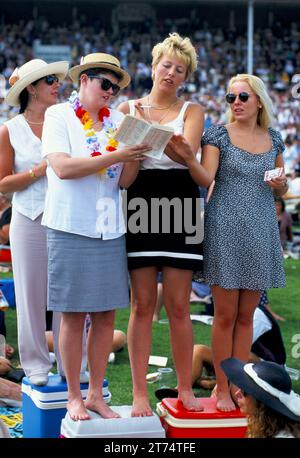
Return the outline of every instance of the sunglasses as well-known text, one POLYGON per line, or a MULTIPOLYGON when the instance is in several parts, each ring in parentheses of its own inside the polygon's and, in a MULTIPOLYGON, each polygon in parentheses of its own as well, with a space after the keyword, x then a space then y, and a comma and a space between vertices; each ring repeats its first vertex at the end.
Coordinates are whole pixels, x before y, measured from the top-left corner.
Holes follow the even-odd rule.
POLYGON ((59 78, 55 75, 48 75, 44 77, 41 79, 45 81, 47 85, 51 86, 55 83, 58 83, 59 82, 59 78))
POLYGON ((242 92, 237 95, 233 93, 227 93, 225 97, 227 102, 230 104, 234 103, 236 99, 237 96, 241 102, 245 102, 249 99, 250 95, 246 92, 242 92))
POLYGON ((102 76, 98 76, 94 75, 95 76, 89 76, 90 79, 96 79, 100 81, 101 81, 101 85, 100 85, 102 90, 107 91, 111 88, 112 88, 112 93, 114 96, 118 94, 120 90, 120 86, 114 83, 113 83, 108 79, 102 76))

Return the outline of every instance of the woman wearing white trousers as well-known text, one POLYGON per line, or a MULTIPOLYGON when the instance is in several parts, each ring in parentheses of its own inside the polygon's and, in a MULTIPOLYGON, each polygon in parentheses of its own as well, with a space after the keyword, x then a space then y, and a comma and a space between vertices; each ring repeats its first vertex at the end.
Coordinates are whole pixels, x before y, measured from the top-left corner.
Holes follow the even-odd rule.
MULTIPOLYGON (((50 106, 56 103, 59 85, 66 75, 68 68, 68 62, 57 62, 49 64, 39 59, 34 59, 15 69, 9 80, 11 87, 6 98, 6 103, 12 106, 20 106, 19 114, 5 123, 0 129, 0 192, 14 192, 12 204, 13 209, 10 230, 10 239, 17 308, 19 353, 22 366, 31 383, 44 386, 48 381, 48 373, 52 366, 45 337, 47 297, 47 253, 46 230, 41 224, 47 183, 46 176, 46 161, 41 159, 41 138, 45 111, 50 106)), ((60 314, 55 313, 53 317, 53 331, 57 341, 60 321, 60 314)), ((60 358, 57 353, 58 364, 61 369, 60 358)))

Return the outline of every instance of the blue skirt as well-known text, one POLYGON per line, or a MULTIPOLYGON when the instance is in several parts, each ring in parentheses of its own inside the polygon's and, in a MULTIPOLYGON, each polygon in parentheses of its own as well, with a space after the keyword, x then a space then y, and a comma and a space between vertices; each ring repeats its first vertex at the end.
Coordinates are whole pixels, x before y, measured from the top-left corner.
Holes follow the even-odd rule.
POLYGON ((128 307, 129 301, 129 293, 127 263, 127 258, 125 244, 125 235, 115 239, 106 240, 73 234, 47 228, 48 257, 48 310, 64 312, 101 312, 128 307))

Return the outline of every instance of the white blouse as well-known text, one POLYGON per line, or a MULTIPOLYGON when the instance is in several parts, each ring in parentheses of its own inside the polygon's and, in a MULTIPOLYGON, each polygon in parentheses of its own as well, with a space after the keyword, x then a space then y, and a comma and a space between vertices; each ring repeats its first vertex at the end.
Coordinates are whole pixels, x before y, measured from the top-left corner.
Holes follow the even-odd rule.
MULTIPOLYGON (((27 171, 37 165, 43 160, 41 155, 42 149, 41 141, 33 132, 22 114, 20 114, 4 123, 8 129, 10 142, 14 150, 14 169, 15 173, 27 171)), ((33 220, 43 213, 45 197, 47 185, 47 181, 46 177, 42 177, 24 189, 14 193, 12 202, 13 208, 23 215, 33 220)))
MULTIPOLYGON (((49 165, 47 169, 48 187, 42 224, 50 228, 93 238, 111 239, 120 237, 125 231, 125 227, 122 209, 120 188, 118 183, 124 164, 120 163, 113 166, 114 170, 113 177, 106 171, 81 178, 69 179, 60 179, 49 165)), ((43 158, 52 153, 65 153, 73 157, 90 157, 90 153, 87 147, 85 132, 80 120, 76 116, 70 103, 66 102, 48 108, 46 112, 42 138, 43 148, 43 158)), ((96 133, 100 144, 100 150, 102 154, 111 154, 105 150, 108 140, 106 133, 102 130, 96 133)), ((111 119, 117 128, 125 115, 111 108, 111 119)))

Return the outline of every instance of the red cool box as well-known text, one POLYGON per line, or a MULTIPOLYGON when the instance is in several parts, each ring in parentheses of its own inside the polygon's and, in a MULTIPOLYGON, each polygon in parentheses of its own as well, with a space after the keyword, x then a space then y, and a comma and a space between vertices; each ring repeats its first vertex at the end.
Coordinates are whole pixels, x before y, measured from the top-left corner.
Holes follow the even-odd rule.
POLYGON ((216 409, 216 398, 201 398, 201 402, 205 409, 200 412, 194 412, 184 409, 181 401, 173 398, 166 398, 157 404, 157 412, 160 417, 163 426, 166 432, 166 437, 171 438, 244 438, 246 433, 247 423, 245 416, 241 413, 239 409, 229 412, 223 412, 216 409))

